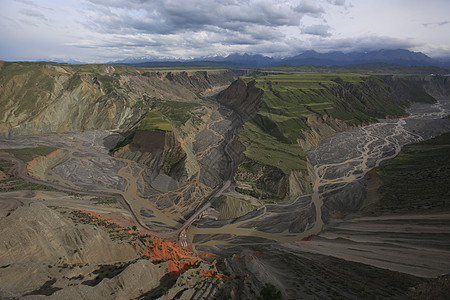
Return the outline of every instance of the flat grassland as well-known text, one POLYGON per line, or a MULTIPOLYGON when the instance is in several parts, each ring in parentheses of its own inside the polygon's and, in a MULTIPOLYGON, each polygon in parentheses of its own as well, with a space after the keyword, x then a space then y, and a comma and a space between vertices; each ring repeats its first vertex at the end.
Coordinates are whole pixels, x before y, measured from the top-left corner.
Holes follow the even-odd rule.
POLYGON ((139 130, 157 130, 172 131, 173 129, 172 125, 167 120, 163 119, 162 115, 159 113, 155 111, 149 111, 143 120, 139 127, 139 130))

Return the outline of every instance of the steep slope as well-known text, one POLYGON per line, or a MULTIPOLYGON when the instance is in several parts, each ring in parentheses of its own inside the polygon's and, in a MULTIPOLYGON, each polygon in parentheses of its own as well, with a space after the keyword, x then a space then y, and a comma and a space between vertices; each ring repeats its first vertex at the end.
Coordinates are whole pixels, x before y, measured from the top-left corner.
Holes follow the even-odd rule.
POLYGON ((405 110, 411 103, 418 102, 434 103, 435 99, 430 94, 441 97, 448 94, 449 85, 447 77, 425 76, 369 76, 347 73, 326 74, 310 73, 262 73, 236 82, 218 96, 218 100, 236 110, 246 120, 238 139, 245 149, 234 178, 239 192, 261 199, 281 200, 287 197, 291 198, 312 192, 305 152, 316 146, 324 138, 353 127, 376 122, 377 118, 398 117, 406 114, 405 110), (244 89, 246 81, 249 88, 244 89), (253 98, 259 99, 256 103, 253 98))
MULTIPOLYGON (((0 217, 2 240, 0 247, 0 298, 49 299, 123 299, 136 298, 153 299, 166 295, 198 298, 206 293, 213 297, 217 294, 223 284, 219 280, 225 276, 219 273, 214 263, 206 263, 189 249, 152 237, 145 232, 132 230, 131 224, 122 224, 126 229, 113 222, 106 214, 79 211, 75 210, 67 214, 67 208, 51 209, 44 204, 31 202, 31 205, 20 206, 5 217, 0 217), (73 221, 67 218, 66 215, 73 217, 73 221)), ((64 201, 55 204, 64 206, 64 201)))
MULTIPOLYGON (((220 264, 223 275, 197 258, 182 256, 190 250, 142 235, 140 229, 133 230, 130 224, 123 228, 111 226, 105 221, 105 229, 73 223, 44 206, 21 207, 0 221, 0 235, 6 237, 0 256, 0 281, 8 288, 0 287, 0 297, 22 297, 39 298, 48 295, 56 299, 75 297, 84 298, 210 298, 282 296, 289 298, 314 296, 320 298, 335 297, 366 298, 381 292, 383 296, 401 297, 409 286, 422 282, 419 278, 320 255, 304 254, 287 244, 281 245, 274 241, 312 240, 306 232, 318 220, 317 203, 312 201, 312 196, 297 197, 311 192, 310 166, 305 153, 326 137, 353 127, 373 122, 379 117, 403 115, 405 107, 415 101, 434 102, 426 91, 446 96, 447 84, 444 79, 412 78, 350 74, 264 74, 236 81, 218 96, 219 104, 199 100, 197 93, 222 88, 223 77, 200 72, 158 72, 116 70, 110 75, 97 74, 99 66, 82 66, 88 77, 95 73, 102 96, 114 98, 127 95, 136 110, 128 121, 112 122, 128 133, 127 142, 119 145, 111 157, 102 137, 92 149, 84 149, 95 142, 95 135, 88 134, 79 140, 69 133, 59 137, 43 136, 44 143, 66 148, 34 161, 32 167, 43 176, 66 150, 71 157, 70 163, 59 165, 59 177, 84 189, 126 191, 128 199, 141 197, 145 206, 136 206, 135 213, 150 218, 157 209, 172 223, 181 224, 207 201, 213 201, 213 207, 204 212, 210 219, 190 229, 194 243, 204 250, 210 248, 227 257, 220 264), (110 227, 115 237, 131 236, 140 247, 135 248, 127 244, 111 241, 105 232, 110 227), (129 251, 153 259, 154 263, 128 255, 129 251), (353 286, 348 285, 348 278, 357 283, 353 286), (107 81, 113 82, 108 90, 107 81)), ((146 226, 167 232, 173 228, 155 219, 146 226)), ((39 143, 39 137, 22 137, 26 147, 39 143)), ((16 148, 21 143, 19 138, 2 141, 16 148)), ((38 126, 36 115, 24 123, 38 126)), ((356 146, 343 152, 365 148, 356 146)), ((329 206, 325 200, 322 212, 329 206)))
POLYGON ((261 98, 263 94, 263 91, 255 86, 255 82, 251 82, 247 83, 240 79, 234 82, 224 91, 218 94, 217 101, 231 108, 239 114, 243 121, 246 121, 251 118, 259 111, 261 104, 261 98))
POLYGON ((201 93, 225 87, 236 78, 233 72, 226 70, 198 71, 168 71, 164 72, 150 71, 142 71, 123 66, 99 65, 63 65, 44 63, 20 63, 0 62, 0 136, 13 136, 36 133, 51 132, 76 131, 93 129, 124 130, 131 128, 148 110, 151 100, 174 100, 184 102, 191 102, 200 101, 198 97, 201 93))
POLYGON ((450 76, 434 75, 428 76, 407 76, 406 79, 412 81, 421 86, 422 86, 425 91, 430 95, 436 98, 436 99, 448 97, 450 94, 450 76))
POLYGON ((443 213, 450 210, 450 132, 433 139, 415 144, 405 146, 397 157, 384 166, 376 169, 372 173, 368 186, 378 186, 372 193, 376 193, 376 201, 371 201, 370 206, 365 208, 366 214, 378 214, 395 213, 399 214, 412 213, 430 213, 435 212, 443 213))
POLYGON ((0 296, 9 296, 1 293, 7 291, 13 294, 37 288, 47 281, 49 273, 55 276, 58 272, 50 267, 56 263, 68 265, 77 265, 98 264, 133 259, 137 257, 139 252, 128 244, 113 242, 105 231, 99 230, 89 225, 76 224, 40 203, 33 203, 29 207, 23 206, 18 208, 8 216, 0 219, 0 232, 2 239, 0 246, 0 265, 5 267, 0 274, 2 284, 0 288, 0 296))

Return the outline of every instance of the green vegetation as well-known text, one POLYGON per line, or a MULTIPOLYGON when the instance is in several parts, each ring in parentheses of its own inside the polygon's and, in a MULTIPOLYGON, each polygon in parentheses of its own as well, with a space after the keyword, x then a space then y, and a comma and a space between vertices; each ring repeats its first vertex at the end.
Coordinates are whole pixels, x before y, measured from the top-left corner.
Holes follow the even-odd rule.
POLYGON ((69 217, 74 221, 78 223, 88 224, 106 228, 112 230, 116 229, 116 230, 120 228, 120 226, 115 223, 105 220, 96 217, 86 212, 77 210, 75 210, 71 212, 69 217))
MULTIPOLYGON (((308 128, 305 124, 305 117, 315 114, 324 115, 330 115, 354 125, 375 121, 375 118, 381 118, 389 114, 404 114, 402 107, 407 103, 395 103, 389 90, 389 86, 380 79, 372 76, 350 73, 329 73, 325 74, 313 73, 286 73, 282 74, 269 74, 242 78, 247 81, 256 80, 256 86, 264 91, 263 104, 260 114, 270 118, 279 126, 283 133, 291 142, 295 142, 297 138, 301 136, 301 129, 308 128)), ((404 88, 411 90, 411 94, 417 93, 411 85, 404 88)))
POLYGON ((418 75, 441 74, 448 74, 449 70, 448 69, 432 66, 407 66, 385 63, 370 63, 366 64, 344 65, 325 66, 315 65, 287 66, 281 66, 264 68, 260 68, 260 70, 274 72, 278 71, 287 72, 305 72, 328 73, 353 73, 377 75, 395 74, 398 75, 418 75))
POLYGON ((141 130, 158 130, 171 131, 173 130, 172 126, 168 121, 164 120, 161 114, 155 111, 149 111, 143 120, 138 129, 141 130))
MULTIPOLYGON (((298 139, 304 139, 304 130, 309 131, 310 129, 307 123, 307 117, 314 114, 326 115, 335 110, 335 103, 339 101, 330 88, 337 85, 344 80, 349 83, 356 84, 362 81, 363 76, 356 74, 329 74, 307 73, 280 73, 272 74, 257 75, 250 77, 241 78, 248 82, 254 80, 257 87, 264 91, 262 107, 256 116, 244 125, 243 129, 239 135, 239 139, 246 147, 246 156, 258 162, 280 168, 288 175, 292 169, 306 169, 305 155, 298 143, 298 139)), ((341 118, 351 120, 354 115, 348 116, 342 113, 341 118)), ((362 122, 370 122, 371 118, 363 118, 362 122)))
POLYGON ((249 158, 268 165, 275 166, 279 168, 288 174, 293 168, 298 169, 302 169, 306 168, 305 154, 298 144, 288 143, 281 142, 257 125, 253 120, 245 124, 243 129, 239 136, 239 140, 248 147, 245 153, 249 158))
POLYGON ((15 157, 25 162, 28 162, 39 156, 45 156, 55 151, 59 148, 43 146, 41 147, 28 148, 12 149, 0 149, 0 152, 5 152, 13 154, 15 157))
POLYGON ((202 117, 202 112, 198 110, 202 105, 200 103, 192 102, 168 101, 161 100, 155 98, 149 103, 155 106, 158 110, 161 113, 168 119, 169 119, 174 126, 178 128, 183 125, 191 118, 197 119, 202 117))
POLYGON ((326 86, 336 84, 336 79, 342 82, 353 82, 351 83, 361 82, 361 78, 366 76, 361 74, 353 73, 306 73, 302 72, 300 73, 294 72, 284 73, 276 72, 272 74, 268 72, 266 74, 249 77, 242 77, 242 79, 247 81, 252 80, 256 80, 257 83, 267 83, 277 85, 279 85, 278 90, 315 89, 323 89, 324 84, 326 86))
POLYGON ((380 202, 376 204, 376 210, 381 212, 386 211, 400 211, 404 210, 413 211, 419 211, 422 213, 426 210, 450 211, 450 132, 433 139, 415 144, 405 146, 397 157, 384 166, 377 169, 377 173, 381 176, 382 185, 379 191, 381 194, 380 202))
POLYGON ((95 203, 93 204, 99 204, 97 205, 106 204, 115 204, 117 203, 117 199, 113 197, 94 197, 96 198, 92 198, 89 200, 95 203))
POLYGON ((298 140, 305 140, 305 134, 314 130, 321 134, 320 128, 310 128, 316 126, 326 126, 340 131, 337 119, 343 121, 350 126, 356 126, 376 122, 377 118, 383 118, 388 115, 403 115, 405 107, 411 102, 434 102, 433 98, 427 94, 418 84, 403 77, 381 76, 373 76, 360 73, 329 71, 325 73, 309 72, 289 72, 285 70, 296 70, 300 68, 275 68, 268 72, 264 72, 248 77, 241 77, 246 82, 254 81, 256 86, 264 91, 261 108, 255 117, 246 123, 238 138, 246 147, 246 156, 256 161, 280 168, 287 174, 293 169, 304 169, 306 165, 305 160, 305 155, 298 145, 298 140), (309 116, 316 116, 314 125, 307 120, 309 116))
POLYGON ((71 76, 67 83, 67 90, 71 91, 77 88, 82 82, 80 75, 76 74, 72 76, 71 76))

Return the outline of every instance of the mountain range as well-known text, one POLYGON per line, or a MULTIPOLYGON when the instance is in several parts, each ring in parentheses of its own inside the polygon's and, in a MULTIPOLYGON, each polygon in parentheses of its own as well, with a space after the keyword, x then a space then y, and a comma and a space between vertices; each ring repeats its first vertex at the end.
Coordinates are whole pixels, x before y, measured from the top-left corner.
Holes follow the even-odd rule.
POLYGON ((450 68, 450 60, 440 60, 434 59, 421 52, 415 52, 403 49, 391 50, 383 50, 364 52, 353 52, 347 53, 336 51, 321 53, 311 50, 307 51, 295 56, 282 58, 270 57, 259 54, 254 55, 245 53, 241 54, 234 53, 227 56, 221 56, 205 57, 188 60, 167 60, 156 58, 129 58, 121 60, 108 62, 112 64, 124 64, 136 66, 180 65, 223 65, 239 67, 267 67, 283 65, 293 66, 306 65, 320 65, 324 66, 341 65, 348 65, 374 63, 385 63, 409 66, 437 66, 450 68))

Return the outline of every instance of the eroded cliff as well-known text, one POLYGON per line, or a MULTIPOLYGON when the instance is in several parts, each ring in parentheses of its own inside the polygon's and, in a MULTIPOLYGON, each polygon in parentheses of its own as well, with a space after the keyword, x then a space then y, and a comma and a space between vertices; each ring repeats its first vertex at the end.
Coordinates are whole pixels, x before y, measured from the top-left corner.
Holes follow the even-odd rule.
POLYGON ((184 72, 185 71, 146 72, 123 66, 101 65, 82 65, 78 66, 43 63, 20 63, 0 62, 0 136, 14 136, 48 132, 78 131, 95 129, 112 130, 128 130, 148 111, 151 102, 157 100, 167 100, 183 102, 195 102, 200 100, 198 96, 203 92, 223 88, 236 78, 233 72, 226 70, 198 71, 184 72))
POLYGON ((243 128, 238 135, 238 140, 243 146, 242 155, 234 177, 239 192, 260 199, 283 200, 312 192, 313 175, 308 164, 305 153, 319 144, 322 140, 335 134, 355 127, 376 122, 380 118, 405 115, 405 109, 412 103, 420 102, 434 103, 434 97, 448 96, 448 77, 436 76, 394 76, 326 75, 287 73, 274 74, 262 73, 235 82, 218 96, 219 101, 233 108, 244 120, 243 128))

